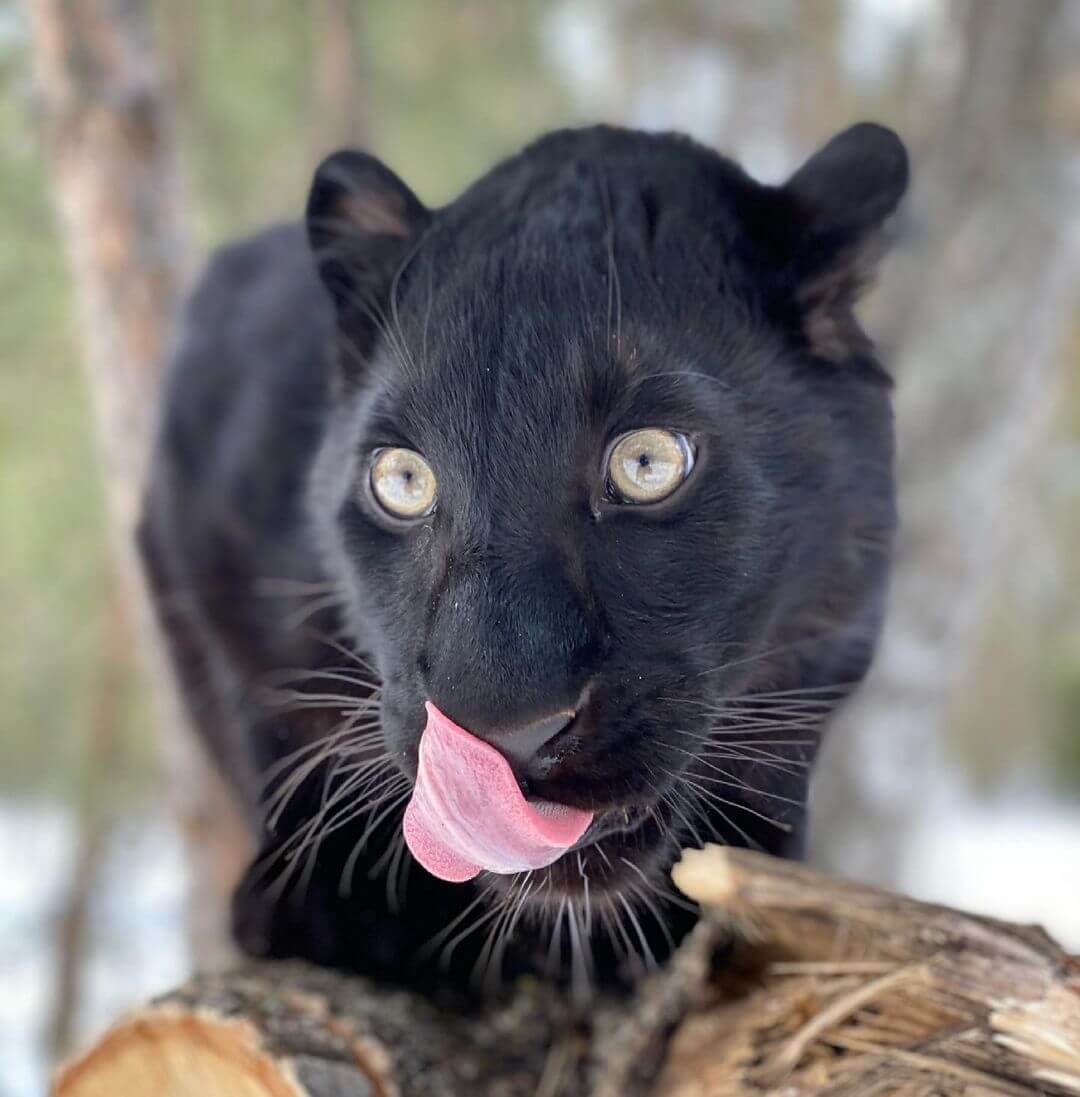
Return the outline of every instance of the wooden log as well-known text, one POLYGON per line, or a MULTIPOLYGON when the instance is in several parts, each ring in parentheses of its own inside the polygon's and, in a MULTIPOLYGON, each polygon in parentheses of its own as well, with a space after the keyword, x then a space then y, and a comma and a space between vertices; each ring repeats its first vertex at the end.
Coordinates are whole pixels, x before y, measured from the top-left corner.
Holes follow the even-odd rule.
POLYGON ((120 1023, 85 1057, 69 1066, 57 1080, 56 1094, 102 1097, 206 1097, 217 1094, 240 1097, 388 1097, 392 1094, 532 1093, 544 1066, 546 1050, 564 1027, 561 1000, 536 984, 520 988, 509 1008, 477 1014, 436 1006, 408 992, 381 990, 362 981, 298 964, 270 964, 227 976, 203 977, 120 1023))
POLYGON ((809 1095, 953 1095, 971 1097, 1080 1094, 1080 961, 1067 955, 1040 927, 1015 925, 917 901, 826 876, 795 863, 765 860, 749 852, 687 851, 673 873, 677 886, 715 912, 726 911, 749 944, 735 960, 747 963, 757 985, 740 996, 721 978, 714 1000, 683 1020, 670 1042, 655 1097, 733 1097, 782 1090, 786 1097, 809 1095))
POLYGON ((506 1001, 473 1009, 298 964, 256 965, 229 975, 203 977, 126 1018, 57 1075, 54 1097, 422 1097, 591 1095, 595 1097, 740 1097, 829 1095, 833 1097, 1011 1097, 1080 1095, 1080 965, 1040 929, 970 915, 824 876, 806 867, 742 851, 712 848, 686 853, 674 873, 675 882, 708 912, 666 969, 649 978, 629 1001, 599 996, 586 1011, 536 980, 521 980, 506 1001))

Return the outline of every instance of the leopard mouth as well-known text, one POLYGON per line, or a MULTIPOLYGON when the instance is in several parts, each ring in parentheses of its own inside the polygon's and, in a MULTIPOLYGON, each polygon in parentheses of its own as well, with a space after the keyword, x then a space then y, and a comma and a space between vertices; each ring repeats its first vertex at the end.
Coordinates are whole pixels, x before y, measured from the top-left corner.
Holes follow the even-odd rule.
POLYGON ((449 883, 464 883, 481 874, 512 876, 545 869, 562 860, 576 867, 594 859, 606 862, 610 876, 612 857, 635 859, 662 845, 670 829, 658 815, 661 806, 654 801, 608 804, 580 786, 581 777, 565 772, 539 780, 523 780, 503 752, 453 721, 432 702, 426 702, 428 719, 419 744, 417 773, 402 821, 403 836, 414 858, 432 875, 449 883))
MULTIPOLYGON (((609 808, 598 812, 594 822, 581 838, 552 863, 530 875, 540 877, 542 885, 529 888, 533 904, 548 908, 565 898, 573 902, 599 903, 602 907, 620 903, 625 896, 639 892, 644 884, 647 890, 664 891, 668 869, 677 857, 680 844, 674 841, 671 827, 658 808, 645 805, 609 808)), ((523 888, 520 877, 484 874, 485 886, 501 892, 514 892, 523 888)))
POLYGON ((547 799, 527 799, 506 756, 449 718, 431 702, 426 703, 428 721, 420 741, 418 771, 402 821, 404 839, 415 859, 433 876, 450 883, 464 883, 484 871, 505 875, 547 867, 572 847, 594 821, 594 811, 547 799))
POLYGON ((616 837, 620 839, 627 838, 638 832, 641 828, 654 814, 655 809, 650 806, 639 804, 612 807, 596 812, 590 826, 582 836, 569 850, 568 854, 597 845, 610 838, 616 837))

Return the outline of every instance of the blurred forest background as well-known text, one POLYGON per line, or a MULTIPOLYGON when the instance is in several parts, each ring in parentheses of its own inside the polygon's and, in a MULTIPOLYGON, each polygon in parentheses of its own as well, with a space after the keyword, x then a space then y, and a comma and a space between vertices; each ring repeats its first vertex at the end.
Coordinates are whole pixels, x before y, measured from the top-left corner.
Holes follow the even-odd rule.
MULTIPOLYGON (((1042 920, 1080 949, 1080 2, 1076 0, 518 0, 314 0, 81 0, 121 20, 149 115, 156 169, 166 173, 175 285, 188 280, 211 247, 270 221, 297 217, 317 158, 343 143, 373 148, 431 205, 446 201, 488 165, 547 128, 598 120, 684 131, 737 157, 759 178, 776 182, 838 128, 863 117, 894 125, 912 148, 916 181, 887 270, 865 314, 897 379, 903 530, 890 626, 876 671, 831 738, 815 793, 814 856, 835 870, 1005 915, 1042 920)), ((9 637, 0 668, 0 995, 0 1097, 40 1093, 47 1062, 132 1002, 177 981, 207 947, 186 897, 192 874, 170 806, 188 770, 154 731, 163 720, 140 676, 120 575, 134 481, 117 489, 117 462, 141 433, 115 413, 108 348, 81 275, 76 224, 86 213, 66 174, 56 72, 47 55, 51 0, 0 1, 0 592, 9 637)), ((131 400, 151 423, 152 369, 131 400)))

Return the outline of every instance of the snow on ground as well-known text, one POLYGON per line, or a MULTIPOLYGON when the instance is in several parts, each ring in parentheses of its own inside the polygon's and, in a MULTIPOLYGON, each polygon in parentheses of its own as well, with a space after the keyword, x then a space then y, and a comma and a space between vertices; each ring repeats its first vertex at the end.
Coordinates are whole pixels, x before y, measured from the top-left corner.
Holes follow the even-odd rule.
MULTIPOLYGON (((0 804, 0 986, 0 1097, 37 1097, 46 1092, 48 1073, 44 1047, 56 970, 55 921, 62 906, 75 851, 75 832, 70 814, 58 805, 46 803, 0 804)), ((82 1041, 91 1038, 129 1007, 182 981, 188 968, 183 931, 185 876, 178 836, 163 818, 137 817, 127 821, 113 831, 90 913, 90 936, 78 1030, 82 1041)))
POLYGON ((1041 924, 1069 950, 1080 951, 1080 804, 1026 803, 1020 802, 997 805, 961 804, 920 819, 909 838, 906 861, 897 886, 916 897, 1020 922, 1041 924))

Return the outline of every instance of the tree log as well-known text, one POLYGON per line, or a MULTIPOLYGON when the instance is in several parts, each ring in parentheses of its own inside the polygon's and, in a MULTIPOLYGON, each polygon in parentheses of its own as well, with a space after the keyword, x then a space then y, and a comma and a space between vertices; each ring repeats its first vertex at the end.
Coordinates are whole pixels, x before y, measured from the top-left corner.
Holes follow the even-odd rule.
POLYGON ((678 887, 705 907, 706 916, 665 969, 648 978, 631 1001, 600 996, 585 1010, 536 980, 520 980, 505 1001, 473 1009, 298 964, 256 965, 229 975, 203 976, 119 1022, 96 1045, 58 1073, 54 1097, 418 1097, 440 1095, 643 1097, 761 1097, 765 1094, 930 1097, 1080 1096, 1080 960, 1069 956, 1038 927, 1007 924, 834 879, 802 866, 743 851, 712 848, 686 853, 673 874, 678 887))

